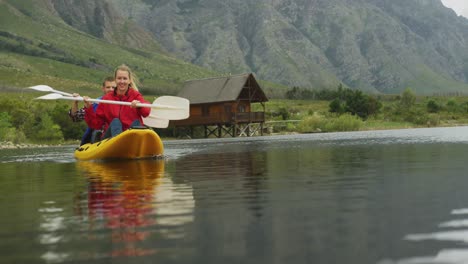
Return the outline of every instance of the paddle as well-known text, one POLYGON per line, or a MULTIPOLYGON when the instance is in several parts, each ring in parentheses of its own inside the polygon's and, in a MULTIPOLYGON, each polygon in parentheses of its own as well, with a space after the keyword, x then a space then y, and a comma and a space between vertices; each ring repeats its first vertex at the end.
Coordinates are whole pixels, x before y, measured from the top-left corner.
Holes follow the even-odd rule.
POLYGON ((56 90, 49 86, 45 85, 38 85, 29 87, 28 88, 38 91, 47 92, 52 92, 67 96, 73 96, 73 95, 69 93, 56 90))
MULTIPOLYGON (((185 119, 189 117, 189 101, 184 98, 172 96, 160 96, 151 104, 139 103, 135 106, 140 107, 148 107, 152 109, 149 116, 161 119, 174 120, 178 120, 185 119)), ((56 93, 52 93, 36 98, 37 99, 52 100, 59 99, 79 101, 84 101, 83 97, 64 96, 60 94, 56 93)), ((111 104, 131 106, 131 102, 116 101, 112 100, 92 99, 88 99, 89 102, 93 102, 111 104)))
MULTIPOLYGON (((154 116, 150 115, 148 117, 144 118, 143 119, 144 124, 151 127, 158 128, 167 128, 169 124, 169 120, 167 119, 158 117, 153 115, 154 116)), ((70 96, 74 96, 72 94, 56 90, 49 86, 45 85, 37 85, 35 86, 28 87, 28 88, 39 91, 48 92, 53 92, 60 95, 70 96)), ((40 99, 55 99, 54 96, 47 95, 40 99)), ((166 100, 171 100, 171 98, 166 98, 166 100)), ((165 114, 158 111, 159 113, 157 114, 165 114)), ((61 98, 64 99, 66 98, 61 98)))
POLYGON ((167 128, 169 125, 169 121, 168 119, 164 119, 152 116, 148 116, 148 117, 143 118, 143 123, 148 126, 150 127, 157 128, 167 128))
MULTIPOLYGON (((149 117, 143 118, 143 120, 144 124, 150 127, 159 128, 167 128, 169 124, 169 121, 170 120, 152 116, 147 116, 149 117)), ((73 96, 72 94, 53 89, 52 87, 45 85, 38 85, 29 87, 28 88, 39 91, 48 92, 53 92, 67 96, 73 96)))

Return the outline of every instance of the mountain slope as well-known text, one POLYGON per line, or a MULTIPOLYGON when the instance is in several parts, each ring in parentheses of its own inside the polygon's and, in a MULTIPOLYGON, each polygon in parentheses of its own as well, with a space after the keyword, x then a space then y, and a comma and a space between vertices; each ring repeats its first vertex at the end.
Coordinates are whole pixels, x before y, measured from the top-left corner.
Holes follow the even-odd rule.
MULTIPOLYGON (((85 32, 86 28, 79 30, 65 23, 62 18, 67 16, 62 13, 62 17, 58 13, 56 7, 59 1, 43 0, 0 0, 0 86, 7 87, 23 87, 36 84, 46 84, 69 91, 92 92, 98 92, 97 88, 104 77, 112 73, 113 69, 120 64, 124 63, 133 68, 140 78, 143 88, 154 94, 158 93, 175 94, 179 88, 182 82, 189 79, 213 76, 214 72, 209 71, 174 58, 161 51, 160 45, 151 38, 148 32, 138 26, 112 15, 104 15, 105 19, 113 18, 121 21, 124 26, 112 25, 112 29, 102 31, 101 39, 85 32), (132 42, 126 41, 127 38, 135 40, 132 42)), ((99 30, 92 32, 99 36, 99 30)))
POLYGON ((90 34, 98 38, 102 38, 110 43, 140 49, 148 50, 158 52, 162 51, 161 47, 157 44, 153 37, 152 33, 137 25, 131 20, 124 19, 115 11, 114 6, 104 1, 82 1, 60 0, 54 0, 50 2, 55 12, 69 25, 79 30, 90 34))
POLYGON ((260 0, 254 1, 232 0, 176 0, 172 1, 154 0, 112 0, 113 4, 123 17, 130 18, 154 34, 163 47, 180 58, 199 65, 226 72, 236 72, 254 71, 258 77, 290 85, 318 88, 333 86, 340 82, 353 88, 390 93, 400 92, 408 86, 420 93, 467 91, 468 75, 468 20, 458 16, 451 10, 443 6, 439 0, 278 0, 272 1, 260 0))
MULTIPOLYGON (((439 0, 259 0, 253 1, 233 0, 86 0, 0 0, 0 86, 21 86, 46 81, 67 87, 92 87, 120 63, 129 64, 141 76, 143 87, 162 92, 175 93, 184 80, 231 73, 254 72, 258 78, 286 85, 317 89, 324 88, 336 88, 340 82, 349 87, 372 92, 397 93, 408 87, 420 94, 468 92, 468 20, 458 16, 450 9, 444 7, 439 0)), ((270 93, 282 93, 268 87, 270 93)))

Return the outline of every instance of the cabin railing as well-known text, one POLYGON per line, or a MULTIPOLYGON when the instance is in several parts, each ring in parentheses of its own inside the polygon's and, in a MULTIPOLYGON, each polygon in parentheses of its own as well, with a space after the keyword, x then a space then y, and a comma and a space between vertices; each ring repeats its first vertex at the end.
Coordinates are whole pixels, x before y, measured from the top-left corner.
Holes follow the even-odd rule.
POLYGON ((257 123, 264 122, 265 120, 265 113, 263 112, 246 112, 242 113, 237 113, 233 114, 234 121, 237 123, 257 123))
POLYGON ((192 115, 187 119, 183 120, 171 121, 171 125, 180 126, 186 126, 207 125, 230 124, 253 123, 260 123, 265 122, 265 112, 244 112, 242 113, 215 113, 208 115, 192 115))

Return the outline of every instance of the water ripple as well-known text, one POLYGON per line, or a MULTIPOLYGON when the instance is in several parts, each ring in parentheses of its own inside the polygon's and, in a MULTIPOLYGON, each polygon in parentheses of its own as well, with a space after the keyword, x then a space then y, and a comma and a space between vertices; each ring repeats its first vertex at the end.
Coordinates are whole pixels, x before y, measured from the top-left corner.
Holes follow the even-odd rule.
MULTIPOLYGON (((463 264, 468 263, 468 229, 459 229, 468 226, 468 219, 453 219, 455 220, 446 221, 439 224, 438 227, 445 229, 441 231, 426 233, 421 233, 409 234, 404 237, 405 240, 416 242, 421 242, 429 240, 447 242, 455 242, 459 248, 446 248, 439 250, 435 256, 421 256, 402 259, 397 261, 388 260, 384 260, 378 263, 381 264, 420 264, 433 263, 456 264, 463 264)), ((468 210, 465 208, 457 209, 452 210, 452 214, 455 215, 466 214, 468 210)))

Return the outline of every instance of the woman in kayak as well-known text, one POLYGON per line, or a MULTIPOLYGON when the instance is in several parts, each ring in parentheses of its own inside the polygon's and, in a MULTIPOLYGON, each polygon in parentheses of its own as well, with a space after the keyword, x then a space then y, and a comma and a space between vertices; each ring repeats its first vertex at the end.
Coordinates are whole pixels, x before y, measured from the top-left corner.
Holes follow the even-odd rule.
POLYGON ((102 97, 102 100, 112 100, 117 101, 130 102, 131 106, 100 103, 95 111, 93 111, 92 103, 88 101, 89 97, 83 97, 86 109, 85 120, 89 127, 95 129, 99 129, 103 128, 104 132, 103 138, 113 137, 133 126, 141 126, 143 123, 142 117, 146 117, 150 114, 151 108, 145 107, 137 107, 137 103, 148 103, 139 92, 136 83, 136 78, 128 66, 122 65, 115 70, 115 80, 117 85, 113 92, 107 94, 102 97))

